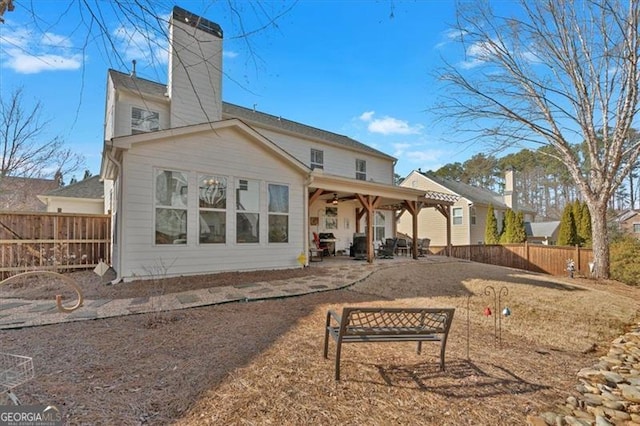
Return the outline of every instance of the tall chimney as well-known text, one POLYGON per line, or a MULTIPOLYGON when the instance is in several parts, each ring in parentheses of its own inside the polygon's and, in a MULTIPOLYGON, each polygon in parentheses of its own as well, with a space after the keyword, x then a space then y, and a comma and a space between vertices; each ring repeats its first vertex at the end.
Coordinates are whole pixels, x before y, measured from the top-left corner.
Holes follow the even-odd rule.
POLYGON ((518 207, 517 198, 517 193, 515 187, 515 173, 513 168, 508 168, 505 172, 505 180, 504 201, 506 205, 514 211, 517 211, 518 207))
POLYGON ((170 100, 170 124, 172 128, 221 120, 222 114, 222 43, 223 33, 219 25, 176 6, 173 11, 170 23, 170 49, 169 64, 168 93, 170 100))

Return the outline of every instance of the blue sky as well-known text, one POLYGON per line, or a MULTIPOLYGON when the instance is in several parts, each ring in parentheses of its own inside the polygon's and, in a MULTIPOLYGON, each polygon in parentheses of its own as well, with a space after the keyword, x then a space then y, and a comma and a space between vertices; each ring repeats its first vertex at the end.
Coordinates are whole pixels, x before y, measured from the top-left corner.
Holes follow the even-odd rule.
MULTIPOLYGON (((430 111, 442 89, 434 78, 434 72, 442 63, 442 57, 466 67, 462 49, 448 37, 451 24, 456 20, 453 1, 306 1, 302 0, 270 27, 249 37, 251 48, 238 35, 237 19, 233 20, 227 2, 182 1, 179 6, 220 24, 225 32, 223 97, 226 101, 313 126, 349 136, 398 158, 396 172, 405 177, 412 169, 435 169, 447 163, 466 160, 478 150, 474 147, 453 143, 451 134, 438 123, 430 111)), ((51 120, 47 129, 50 136, 60 135, 71 148, 85 155, 87 168, 95 175, 99 172, 103 135, 104 105, 107 68, 127 71, 131 59, 136 59, 138 76, 166 83, 165 51, 154 52, 159 61, 150 62, 148 49, 143 53, 130 45, 125 45, 120 20, 108 15, 104 18, 123 60, 119 64, 110 48, 106 54, 98 37, 85 41, 86 30, 79 25, 75 1, 42 1, 33 3, 36 19, 29 13, 30 1, 15 1, 15 11, 5 13, 6 24, 0 24, 0 96, 6 99, 16 87, 24 87, 25 107, 40 99, 43 107, 43 117, 51 120)), ((261 27, 255 16, 255 5, 238 2, 245 29, 261 27)), ((262 2, 266 9, 277 13, 292 4, 262 2)), ((171 12, 167 1, 166 14, 171 12)))

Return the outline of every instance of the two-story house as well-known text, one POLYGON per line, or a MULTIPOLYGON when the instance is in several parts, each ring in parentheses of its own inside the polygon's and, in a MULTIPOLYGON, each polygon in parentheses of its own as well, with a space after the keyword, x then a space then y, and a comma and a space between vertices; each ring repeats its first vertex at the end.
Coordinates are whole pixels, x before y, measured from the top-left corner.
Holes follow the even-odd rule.
MULTIPOLYGON (((119 279, 129 280, 139 277, 182 275, 217 272, 301 267, 308 252, 311 232, 332 233, 337 250, 347 250, 355 233, 366 233, 369 242, 395 234, 395 213, 400 205, 416 212, 425 200, 423 191, 393 185, 395 158, 350 138, 222 101, 222 29, 214 23, 175 6, 170 19, 170 42, 168 83, 158 83, 113 70, 108 70, 105 122, 105 141, 100 175, 105 181, 105 211, 112 211, 113 237, 112 260, 119 279)), ((373 251, 367 244, 367 259, 373 262, 373 251)))
MULTIPOLYGON (((516 211, 523 210, 525 221, 532 222, 534 216, 533 211, 525 206, 519 205, 514 179, 514 170, 507 170, 505 174, 505 188, 502 194, 460 182, 436 177, 432 174, 414 170, 402 181, 401 186, 430 191, 437 191, 457 196, 457 201, 451 206, 451 216, 443 223, 438 212, 432 209, 424 209, 419 213, 418 222, 419 229, 418 238, 430 238, 431 245, 438 246, 448 245, 447 236, 450 232, 450 243, 454 245, 463 245, 484 244, 484 239, 489 205, 493 206, 499 229, 501 229, 504 218, 504 214, 508 208, 516 211)), ((397 231, 412 235, 412 217, 406 213, 398 220, 397 231)))

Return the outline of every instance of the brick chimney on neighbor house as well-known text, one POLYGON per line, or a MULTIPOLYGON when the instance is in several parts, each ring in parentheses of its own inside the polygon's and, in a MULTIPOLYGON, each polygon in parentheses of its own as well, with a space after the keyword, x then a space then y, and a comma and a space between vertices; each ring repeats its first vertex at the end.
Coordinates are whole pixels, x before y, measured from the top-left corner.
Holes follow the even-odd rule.
POLYGON ((517 211, 518 207, 517 192, 515 188, 515 173, 513 168, 508 168, 505 172, 505 180, 504 201, 506 205, 514 211, 517 211))
POLYGON ((169 60, 168 95, 170 99, 170 125, 173 128, 222 120, 222 45, 223 33, 220 25, 175 6, 173 10, 169 27, 169 46, 170 51, 169 60))

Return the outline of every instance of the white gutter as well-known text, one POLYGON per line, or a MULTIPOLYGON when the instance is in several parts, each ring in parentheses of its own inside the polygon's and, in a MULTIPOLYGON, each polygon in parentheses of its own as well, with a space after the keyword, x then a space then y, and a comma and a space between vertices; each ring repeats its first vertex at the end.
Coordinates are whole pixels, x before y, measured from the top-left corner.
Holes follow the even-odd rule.
MULTIPOLYGON (((116 171, 116 180, 119 184, 113 186, 116 191, 116 204, 117 208, 116 215, 122 206, 121 201, 121 197, 122 179, 120 175, 122 169, 121 164, 115 157, 113 151, 117 150, 113 146, 111 150, 105 149, 105 152, 110 161, 115 165, 116 171)), ((120 268, 122 260, 119 248, 122 244, 122 220, 116 229, 118 245, 118 263, 116 271, 117 275, 115 279, 109 282, 110 285, 116 284, 122 281, 121 268, 120 268)), ((113 247, 113 240, 112 242, 112 249, 113 247)), ((113 258, 113 251, 112 256, 113 258)))

